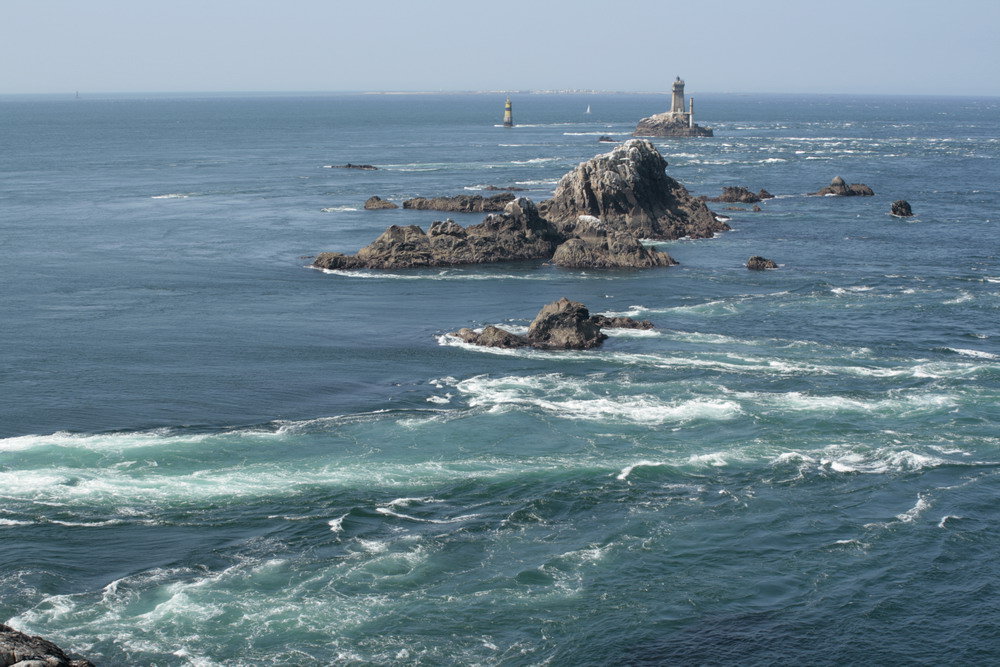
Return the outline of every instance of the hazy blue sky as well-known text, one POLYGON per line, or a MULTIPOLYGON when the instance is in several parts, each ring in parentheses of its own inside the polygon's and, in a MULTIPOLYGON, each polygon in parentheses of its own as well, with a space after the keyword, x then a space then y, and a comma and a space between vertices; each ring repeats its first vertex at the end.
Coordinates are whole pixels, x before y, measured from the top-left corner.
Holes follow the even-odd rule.
POLYGON ((996 0, 843 0, 828 2, 797 0, 726 1, 722 0, 578 0, 571 2, 544 0, 272 0, 0 0, 0 93, 107 92, 579 89, 664 91, 677 74, 686 79, 689 92, 784 92, 1000 95, 1000 3, 996 0))

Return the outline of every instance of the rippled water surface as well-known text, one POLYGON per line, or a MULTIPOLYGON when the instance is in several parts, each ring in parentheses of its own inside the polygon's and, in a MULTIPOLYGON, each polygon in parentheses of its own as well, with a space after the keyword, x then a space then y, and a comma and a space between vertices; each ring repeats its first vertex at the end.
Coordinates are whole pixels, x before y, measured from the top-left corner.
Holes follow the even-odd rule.
MULTIPOLYGON (((364 211, 363 200, 485 192, 486 185, 517 186, 537 201, 548 197, 565 171, 609 148, 598 136, 626 139, 639 118, 666 108, 666 95, 515 95, 513 129, 498 127, 504 99, 490 95, 0 99, 0 218, 5 258, 0 270, 0 621, 54 640, 102 665, 355 665, 984 664, 997 656, 1000 432, 999 102, 995 99, 699 96, 700 123, 715 128, 714 139, 653 141, 669 162, 668 173, 700 196, 734 184, 777 194, 756 212, 713 206, 734 228, 714 239, 660 243, 681 265, 642 271, 575 271, 535 262, 411 271, 323 273, 305 267, 320 250, 353 252, 393 223, 425 226, 447 215, 431 211, 364 211), (593 311, 651 319, 653 331, 616 331, 597 352, 477 350, 446 335, 463 326, 525 328, 541 306, 566 295, 593 311), (837 176, 873 187, 873 198, 808 197, 837 176), (777 271, 749 272, 743 265, 755 253, 777 260, 777 271), (904 220, 887 215, 893 200, 908 199, 917 216, 904 220), (376 172, 326 168, 347 163, 377 165, 376 172)), ((460 224, 477 223, 482 215, 452 214, 460 224)))

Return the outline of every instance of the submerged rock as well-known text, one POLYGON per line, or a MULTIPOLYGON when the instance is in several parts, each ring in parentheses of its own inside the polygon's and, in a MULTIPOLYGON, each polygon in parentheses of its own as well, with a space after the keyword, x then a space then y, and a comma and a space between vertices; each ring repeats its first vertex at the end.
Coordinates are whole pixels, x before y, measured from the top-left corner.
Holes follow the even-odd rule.
POLYGON ((731 227, 716 219, 715 214, 700 200, 691 195, 680 183, 665 174, 666 162, 648 140, 632 139, 603 154, 581 164, 561 179, 552 198, 539 204, 540 213, 568 236, 574 236, 578 219, 581 215, 599 218, 607 231, 627 232, 638 238, 669 240, 685 237, 706 238, 731 227))
POLYGON ((374 195, 364 202, 364 209, 368 210, 391 209, 395 209, 399 208, 397 204, 381 199, 378 195, 374 195))
POLYGON ((911 217, 913 214, 910 204, 905 200, 897 200, 891 204, 891 215, 899 217, 911 217))
POLYGON ((21 667, 94 667, 93 663, 84 659, 71 659, 57 646, 53 643, 40 637, 28 635, 0 623, 0 667, 16 666, 21 667))
POLYGON ((762 270, 775 269, 779 268, 777 263, 772 260, 759 256, 752 256, 747 260, 746 268, 752 270, 762 270))
POLYGON ((830 185, 812 194, 820 196, 832 195, 843 196, 872 196, 875 194, 871 188, 864 184, 853 184, 847 185, 843 178, 838 176, 833 178, 830 185))
POLYGON ((480 195, 460 195, 447 197, 419 198, 408 199, 403 202, 403 209, 434 210, 452 212, 498 212, 503 211, 506 205, 515 199, 515 195, 508 192, 487 197, 480 195))
POLYGON ((488 325, 482 332, 477 332, 469 328, 463 328, 453 334, 467 343, 488 347, 494 347, 506 349, 524 347, 530 344, 526 339, 492 325, 488 325))
POLYGON ((349 163, 342 165, 329 165, 328 168, 352 169, 357 170, 375 170, 379 169, 375 166, 367 164, 356 164, 349 163))

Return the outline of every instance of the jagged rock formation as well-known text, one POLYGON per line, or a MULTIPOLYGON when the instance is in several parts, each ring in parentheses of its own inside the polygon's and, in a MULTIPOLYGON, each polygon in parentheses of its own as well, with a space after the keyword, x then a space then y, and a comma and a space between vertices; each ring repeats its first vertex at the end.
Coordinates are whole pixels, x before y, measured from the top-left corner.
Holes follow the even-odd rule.
POLYGON ((506 205, 516 197, 508 191, 504 193, 487 197, 480 195, 460 195, 449 197, 417 198, 409 199, 403 202, 403 209, 434 210, 452 212, 498 212, 503 211, 506 205))
POLYGON ((374 195, 365 202, 364 207, 366 210, 395 209, 400 208, 395 203, 381 199, 378 195, 374 195))
POLYGON ((747 260, 746 268, 750 270, 762 270, 775 269, 779 268, 777 263, 772 260, 759 256, 752 256, 747 260))
POLYGON ((0 623, 0 667, 95 667, 90 661, 82 659, 71 659, 57 646, 53 643, 40 637, 28 635, 0 623))
POLYGON ((568 236, 574 235, 578 219, 583 215, 599 218, 607 231, 627 232, 638 238, 669 240, 685 237, 706 238, 730 229, 728 225, 717 220, 715 214, 700 200, 689 194, 683 186, 665 173, 667 163, 648 140, 632 139, 580 165, 561 179, 552 198, 539 204, 540 213, 568 236))
POLYGON ((696 124, 690 126, 687 118, 671 112, 666 112, 641 119, 638 124, 632 136, 643 137, 713 137, 714 133, 712 129, 700 126, 696 124))
POLYGON ((390 269, 500 262, 534 259, 549 259, 562 238, 549 223, 539 217, 537 209, 531 199, 519 198, 508 203, 503 213, 488 215, 482 223, 465 228, 450 220, 434 222, 426 234, 419 226, 391 226, 380 237, 353 256, 327 252, 316 256, 313 266, 326 269, 352 269, 357 268, 390 269))
POLYGON ((774 198, 774 196, 762 188, 759 193, 755 194, 743 186, 724 186, 722 196, 711 198, 707 198, 707 201, 715 202, 734 203, 756 203, 766 199, 774 198))
POLYGON ((913 214, 910 204, 905 200, 897 200, 891 204, 891 215, 899 217, 911 217, 913 214))
POLYGON ((847 196, 872 196, 875 194, 869 186, 862 184, 853 184, 847 185, 841 177, 838 176, 833 178, 830 185, 812 194, 820 196, 830 195, 847 196))
POLYGON ((678 264, 667 253, 646 247, 633 235, 626 232, 606 230, 599 219, 588 216, 579 216, 574 229, 576 236, 558 246, 552 258, 554 264, 568 268, 645 268, 661 266, 671 266, 678 264))
POLYGON ((521 187, 513 186, 503 187, 492 185, 487 185, 481 189, 488 191, 502 191, 513 192, 524 191, 527 189, 521 187))
POLYGON ((503 348, 532 347, 542 349, 588 349, 600 346, 607 337, 600 328, 621 328, 650 329, 654 326, 648 321, 639 321, 625 317, 590 316, 588 309, 581 303, 563 299, 545 305, 531 323, 527 335, 518 336, 492 325, 486 326, 481 333, 465 327, 452 335, 468 343, 484 346, 503 348))
MULTIPOLYGON (((550 259, 559 266, 583 268, 645 268, 677 264, 668 254, 642 245, 641 239, 705 238, 731 228, 675 180, 665 174, 666 161, 647 140, 631 140, 580 165, 561 180, 553 198, 536 207, 530 200, 506 193, 492 197, 466 196, 420 201, 425 202, 446 202, 457 210, 473 210, 490 202, 507 201, 502 213, 488 215, 482 223, 465 228, 450 220, 434 223, 426 233, 418 226, 393 226, 354 256, 328 252, 317 255, 312 266, 324 269, 392 269, 542 259, 550 259)), ((429 203, 417 205, 408 200, 403 208, 432 207, 429 203)))

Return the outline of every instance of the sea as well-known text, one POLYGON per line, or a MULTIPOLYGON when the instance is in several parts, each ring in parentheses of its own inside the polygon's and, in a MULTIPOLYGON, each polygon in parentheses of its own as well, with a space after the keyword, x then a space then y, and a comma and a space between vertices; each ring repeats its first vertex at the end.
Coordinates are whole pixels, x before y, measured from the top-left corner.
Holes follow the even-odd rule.
POLYGON ((322 272, 308 266, 319 251, 355 252, 391 225, 476 224, 484 215, 362 208, 372 194, 397 203, 414 196, 494 194, 487 186, 524 188, 516 194, 544 201, 567 171, 629 137, 638 119, 669 108, 668 94, 511 94, 515 128, 501 127, 506 94, 341 94, 0 96, 0 620, 105 666, 424 665, 1000 665, 1000 98, 699 94, 697 123, 714 129, 714 138, 651 140, 668 161, 667 173, 697 195, 718 196, 726 185, 776 194, 759 207, 710 204, 733 228, 710 239, 651 242, 681 264, 644 270, 572 270, 535 262, 407 270, 322 272), (541 307, 565 296, 593 312, 652 320, 652 331, 611 330, 603 348, 586 351, 494 350, 464 345, 448 332, 491 324, 522 332, 541 307), (809 197, 837 176, 872 187, 875 197, 809 197), (748 271, 752 254, 774 259, 778 270, 748 271), (888 214, 898 198, 912 204, 911 219, 888 214), (376 171, 334 168, 348 163, 376 165, 376 171))

